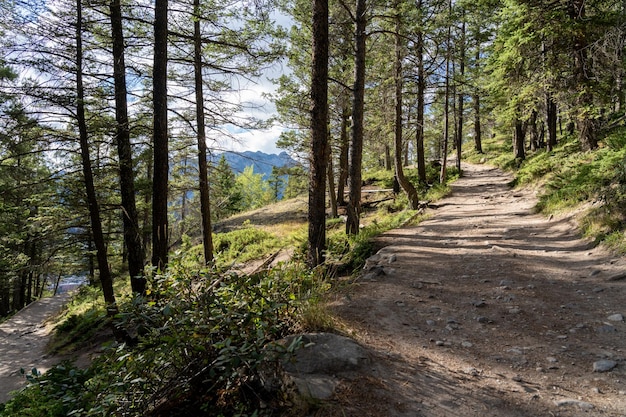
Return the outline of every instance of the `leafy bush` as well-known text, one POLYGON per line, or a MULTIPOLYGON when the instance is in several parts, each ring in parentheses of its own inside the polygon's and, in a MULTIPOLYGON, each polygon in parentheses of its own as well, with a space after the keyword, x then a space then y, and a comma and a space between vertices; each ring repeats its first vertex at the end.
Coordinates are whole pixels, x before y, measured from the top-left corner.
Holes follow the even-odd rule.
POLYGON ((80 370, 69 363, 63 362, 42 375, 35 369, 31 370, 26 376, 29 383, 27 387, 5 404, 4 408, 0 410, 0 416, 47 417, 64 417, 70 415, 79 415, 92 398, 86 394, 84 384, 90 379, 91 375, 90 371, 80 370))
MULTIPOLYGON (((152 277, 149 299, 136 299, 122 306, 118 324, 130 330, 134 343, 117 345, 96 359, 88 371, 79 371, 65 365, 53 369, 42 376, 33 376, 34 383, 7 404, 1 416, 59 416, 64 415, 99 416, 121 415, 128 416, 182 416, 257 415, 272 414, 284 404, 277 386, 276 365, 281 358, 293 351, 296 346, 283 346, 277 341, 298 326, 294 319, 315 291, 317 284, 310 275, 295 267, 252 276, 227 275, 221 276, 209 271, 193 272, 173 263, 167 274, 152 277)), ((71 327, 77 319, 70 319, 66 326, 71 327)))

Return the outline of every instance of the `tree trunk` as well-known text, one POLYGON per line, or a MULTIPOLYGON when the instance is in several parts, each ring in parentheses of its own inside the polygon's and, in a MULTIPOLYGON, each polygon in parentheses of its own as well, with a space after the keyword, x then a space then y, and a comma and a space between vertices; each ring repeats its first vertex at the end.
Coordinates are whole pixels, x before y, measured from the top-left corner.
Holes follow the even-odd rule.
POLYGON ((347 185, 349 166, 349 141, 348 126, 350 115, 350 111, 347 105, 344 105, 342 110, 341 127, 340 140, 339 171, 339 175, 337 187, 337 204, 340 206, 346 206, 345 195, 345 186, 347 185))
MULTIPOLYGON (((423 184, 427 183, 424 145, 424 121, 426 85, 424 61, 424 51, 423 32, 419 28, 416 39, 416 50, 418 78, 417 85, 417 103, 416 126, 416 154, 419 180, 423 184)), ((422 6, 422 0, 419 0, 417 6, 420 10, 422 6)))
MULTIPOLYGON (((151 242, 151 228, 149 227, 151 219, 150 203, 151 201, 151 193, 148 188, 147 188, 143 197, 143 201, 144 205, 142 216, 143 231, 142 238, 142 245, 147 254, 150 248, 151 242)), ((150 183, 152 176, 152 159, 151 155, 147 155, 146 167, 146 171, 145 176, 146 183, 150 183)))
POLYGON ((387 142, 384 146, 384 168, 387 172, 391 170, 393 166, 392 162, 391 151, 390 147, 388 143, 387 142))
POLYGON ((113 290, 113 282, 108 263, 106 246, 101 224, 100 211, 95 190, 89 151, 88 132, 86 123, 84 101, 84 92, 82 72, 83 57, 82 44, 82 11, 81 0, 77 0, 76 5, 77 9, 76 42, 76 73, 77 105, 76 112, 79 134, 79 139, 84 180, 91 223, 91 228, 94 244, 96 248, 96 255, 103 294, 109 316, 117 315, 118 311, 113 290))
POLYGON ((327 175, 329 202, 330 200, 331 216, 333 218, 337 218, 338 214, 337 195, 335 189, 335 183, 333 163, 333 159, 332 155, 329 155, 328 160, 327 175))
MULTIPOLYGON (((395 91, 395 127, 394 132, 395 142, 394 157, 395 167, 395 175, 399 185, 406 194, 408 199, 410 208, 414 210, 418 210, 419 202, 418 194, 415 188, 405 176, 403 170, 402 156, 403 144, 403 130, 402 126, 403 118, 402 68, 403 52, 403 48, 402 39, 400 33, 402 26, 398 10, 395 19, 395 63, 394 67, 395 71, 394 75, 395 91)), ((400 5, 396 0, 396 11, 400 5)))
POLYGON ((209 264, 213 262, 213 246, 211 220, 210 201, 208 178, 208 172, 207 149, 205 127, 203 84, 202 67, 202 42, 200 26, 200 0, 194 0, 194 10, 196 15, 194 22, 194 65, 196 100, 196 112, 198 155, 199 180, 201 211, 203 244, 205 264, 209 264))
POLYGON ((169 232, 167 210, 169 163, 167 109, 167 48, 168 0, 155 0, 154 43, 153 90, 153 137, 154 169, 152 193, 152 266, 161 271, 165 270, 168 262, 168 238, 169 232))
POLYGON ((529 121, 530 133, 530 149, 535 152, 539 147, 539 133, 537 124, 537 120, 538 112, 535 110, 533 110, 529 121))
POLYGON ((329 52, 328 25, 328 19, 329 13, 328 0, 313 0, 313 24, 312 28, 313 54, 311 85, 311 144, 309 153, 310 167, 309 185, 308 234, 308 249, 307 262, 309 267, 314 267, 324 263, 326 234, 325 229, 325 214, 326 206, 325 201, 327 166, 328 157, 330 152, 328 142, 328 56, 329 52))
POLYGON ((366 40, 366 26, 367 22, 366 11, 366 0, 357 0, 356 6, 355 55, 355 79, 353 91, 354 92, 352 118, 353 118, 352 131, 349 176, 349 200, 347 208, 346 234, 359 234, 361 205, 362 169, 363 136, 365 76, 366 40))
MULTIPOLYGON (((409 143, 408 141, 404 141, 404 150, 403 155, 404 155, 403 164, 406 168, 407 167, 410 165, 409 150, 409 143)), ((407 123, 408 126, 410 124, 408 120, 407 123)))
MULTIPOLYGON (((29 264, 25 301, 25 305, 30 304, 33 300, 33 288, 35 285, 35 296, 37 291, 33 278, 36 272, 38 261, 37 245, 35 241, 28 241, 28 253, 29 259, 28 266, 29 264)), ((36 216, 37 212, 37 209, 31 209, 31 217, 36 216)))
MULTIPOLYGON (((446 46, 447 46, 445 65, 446 65, 445 72, 445 92, 444 115, 444 134, 442 150, 442 160, 440 174, 440 184, 446 184, 447 168, 447 159, 449 136, 449 107, 450 85, 450 57, 451 53, 450 49, 451 45, 451 28, 448 26, 446 46)), ((452 5, 451 0, 449 1, 449 9, 451 12, 452 5)))
MULTIPOLYGON (((455 137, 456 139, 456 167, 459 173, 461 173, 462 145, 463 139, 464 109, 464 99, 463 86, 459 84, 458 89, 457 124, 457 129, 455 137)), ((460 69, 459 67, 459 72, 462 82, 465 74, 465 58, 466 54, 465 49, 466 29, 464 11, 463 12, 461 30, 459 60, 460 69)))
POLYGON ((583 150, 591 150, 597 148, 597 135, 594 118, 592 114, 593 101, 592 74, 592 66, 588 56, 588 43, 585 34, 584 28, 586 17, 585 4, 585 0, 572 0, 570 4, 570 17, 579 27, 573 40, 573 55, 574 77, 576 84, 576 97, 577 115, 576 122, 578 129, 580 143, 583 150))
POLYGON ((95 263, 95 258, 93 254, 94 249, 93 238, 92 234, 90 232, 87 237, 88 258, 88 262, 89 286, 96 286, 97 284, 95 276, 95 270, 96 268, 95 263))
MULTIPOLYGON (((473 97, 474 117, 474 148, 479 154, 483 154, 482 145, 481 115, 480 100, 480 93, 477 87, 473 97)), ((477 46, 475 58, 477 67, 481 56, 480 44, 480 40, 477 38, 477 46)))
POLYGON ((116 121, 116 138, 119 160, 119 172, 125 247, 128 255, 128 266, 132 291, 138 294, 144 294, 146 283, 143 270, 144 266, 145 255, 140 232, 136 204, 133 163, 127 105, 127 92, 125 72, 125 58, 122 13, 120 0, 112 0, 109 6, 113 46, 113 64, 115 95, 116 121))
POLYGON ((547 146, 547 151, 552 151, 557 144, 557 106, 555 100, 549 92, 546 95, 546 118, 548 135, 547 146))
POLYGON ((513 143, 514 157, 518 160, 525 160, 525 147, 524 143, 525 141, 525 131, 523 122, 518 118, 516 118, 515 123, 515 129, 513 143))
POLYGON ((10 286, 9 281, 6 275, 0 278, 0 317, 4 317, 8 315, 11 309, 10 302, 10 286))

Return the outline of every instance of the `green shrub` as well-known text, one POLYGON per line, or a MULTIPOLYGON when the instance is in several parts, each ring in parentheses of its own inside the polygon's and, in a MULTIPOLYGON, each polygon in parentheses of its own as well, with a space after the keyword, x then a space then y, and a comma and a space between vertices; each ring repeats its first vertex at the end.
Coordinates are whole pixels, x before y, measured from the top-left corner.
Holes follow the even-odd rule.
MULTIPOLYGON (((86 394, 85 384, 92 376, 90 372, 76 368, 67 361, 54 367, 42 375, 34 368, 26 375, 29 385, 6 403, 0 413, 0 417, 64 417, 70 415, 80 415, 92 397, 86 394)), ((23 374, 27 373, 22 369, 23 374)))
MULTIPOLYGON (((33 383, 8 403, 0 416, 112 416, 186 415, 203 416, 235 415, 244 416, 275 414, 284 405, 281 391, 264 382, 276 378, 276 364, 285 355, 289 355, 298 345, 284 346, 277 341, 300 326, 295 319, 317 295, 320 284, 319 278, 297 266, 249 276, 219 275, 211 271, 192 271, 173 260, 166 275, 159 275, 151 278, 148 299, 137 298, 122 305, 117 324, 130 331, 134 343, 113 346, 96 359, 88 371, 79 371, 66 365, 54 368, 43 376, 32 375, 33 383)), ((62 327, 63 332, 74 328, 83 321, 71 315, 62 327)))

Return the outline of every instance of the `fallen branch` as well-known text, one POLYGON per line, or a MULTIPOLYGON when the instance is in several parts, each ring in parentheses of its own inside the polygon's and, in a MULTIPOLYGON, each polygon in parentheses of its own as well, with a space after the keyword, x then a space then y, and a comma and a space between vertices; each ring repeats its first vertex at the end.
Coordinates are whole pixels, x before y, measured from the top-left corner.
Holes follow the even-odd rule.
POLYGON ((393 198, 395 197, 390 197, 370 202, 364 202, 360 205, 365 208, 370 208, 374 207, 378 204, 382 202, 383 202, 395 199, 393 198))

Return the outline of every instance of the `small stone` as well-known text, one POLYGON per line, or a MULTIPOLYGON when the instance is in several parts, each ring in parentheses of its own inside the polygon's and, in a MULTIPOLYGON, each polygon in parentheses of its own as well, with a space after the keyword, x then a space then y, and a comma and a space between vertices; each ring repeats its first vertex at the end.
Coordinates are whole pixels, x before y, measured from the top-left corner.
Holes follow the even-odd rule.
POLYGON ((597 270, 592 271, 589 276, 592 277, 598 275, 603 271, 599 270, 595 269, 597 270))
POLYGON ((546 358, 547 362, 551 363, 555 363, 558 362, 558 359, 554 357, 548 357, 546 358))
POLYGON ((590 410, 594 408, 593 404, 586 402, 574 399, 562 399, 554 402, 557 407, 574 406, 578 407, 584 410, 590 410))
POLYGON ((598 333, 612 333, 617 332, 617 330, 614 326, 610 325, 607 324, 600 327, 597 330, 598 333))
POLYGON ((508 310, 509 314, 517 314, 521 313, 522 310, 519 308, 512 308, 508 310))
POLYGON ((502 287, 510 287, 513 283, 512 281, 507 279, 504 279, 500 281, 499 286, 502 287))
POLYGON ((392 254, 388 259, 387 263, 388 262, 390 264, 394 262, 396 262, 397 258, 396 254, 392 254))
POLYGON ((516 382, 522 382, 523 380, 521 376, 517 375, 516 375, 512 377, 512 380, 516 382))
POLYGON ((447 319, 447 323, 450 324, 458 324, 458 321, 454 318, 451 317, 447 319))
POLYGON ((445 342, 444 344, 444 341, 438 340, 436 342, 435 340, 435 345, 438 346, 444 346, 445 342))
POLYGON ((477 308, 481 308, 486 306, 486 304, 484 300, 476 300, 471 302, 472 305, 477 308))
POLYGON ((469 375, 474 376, 478 376, 480 373, 476 368, 472 367, 468 367, 463 370, 463 372, 469 375))
POLYGON ((427 325, 431 326, 435 326, 435 324, 436 324, 434 320, 428 320, 426 321, 427 325))
POLYGON ((600 394, 602 393, 600 389, 597 387, 593 387, 591 390, 592 392, 596 394, 600 394))
POLYGON ((620 322, 624 320, 624 318, 622 314, 613 314, 606 318, 610 321, 620 322))
POLYGON ((599 293, 604 291, 604 288, 598 287, 596 287, 591 290, 595 293, 599 293))
POLYGON ((461 344, 461 346, 465 348, 469 348, 473 347, 473 344, 471 342, 467 341, 463 341, 461 344))
POLYGON ((482 316, 479 316, 475 319, 480 323, 488 323, 489 321, 490 320, 486 317, 482 316))
POLYGON ((366 280, 374 280, 378 277, 386 275, 386 273, 383 267, 381 266, 373 266, 362 278, 366 280))
POLYGON ((593 372, 607 372, 613 369, 617 366, 617 362, 610 360, 600 360, 593 363, 593 372))

